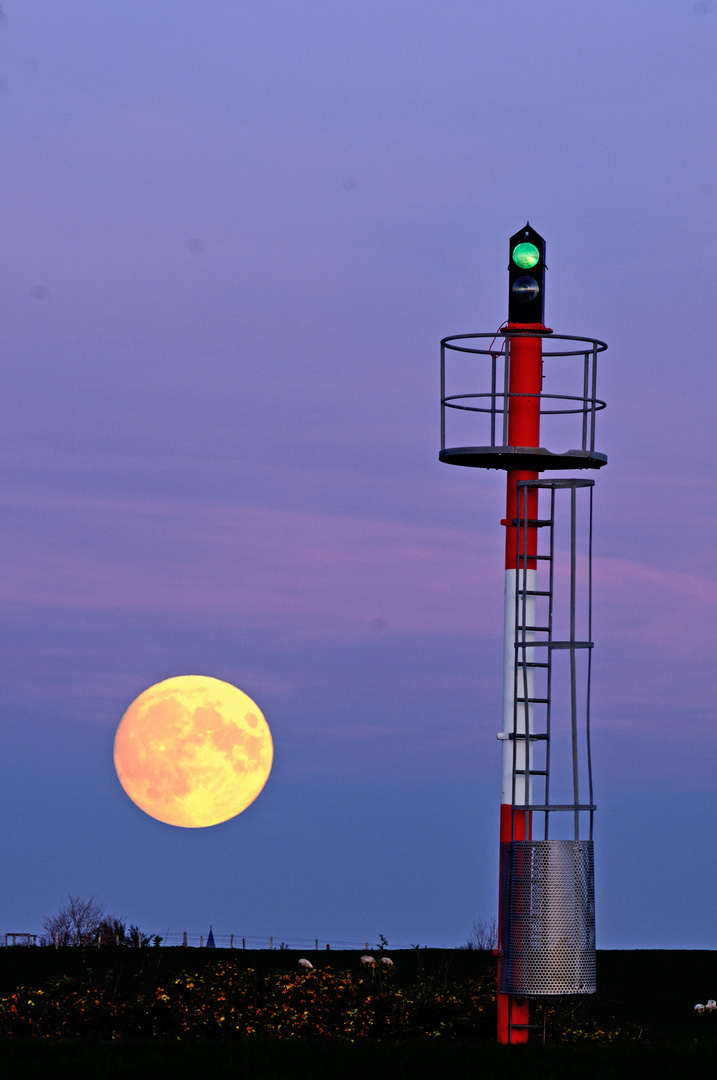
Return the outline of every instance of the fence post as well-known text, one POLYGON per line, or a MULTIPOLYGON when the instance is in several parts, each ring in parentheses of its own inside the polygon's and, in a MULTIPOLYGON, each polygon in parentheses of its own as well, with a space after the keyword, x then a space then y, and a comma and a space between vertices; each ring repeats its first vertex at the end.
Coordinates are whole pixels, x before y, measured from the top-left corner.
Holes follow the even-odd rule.
POLYGON ((246 950, 246 939, 244 938, 242 938, 242 949, 246 950))
POLYGON ((233 949, 234 936, 233 932, 230 936, 230 946, 229 944, 230 949, 233 949))
POLYGON ((269 949, 272 950, 273 950, 273 936, 270 936, 270 940, 269 949))
POLYGON ((200 948, 204 947, 204 937, 202 934, 200 937, 200 948))
POLYGON ((326 951, 330 951, 330 944, 328 941, 326 944, 326 951))
POLYGON ((55 948, 58 949, 59 947, 59 933, 55 933, 55 948))
POLYGON ((315 939, 315 948, 317 952, 319 948, 319 944, 318 939, 315 939))
POLYGON ((183 947, 187 947, 187 933, 185 930, 183 933, 183 939, 182 943, 183 947))

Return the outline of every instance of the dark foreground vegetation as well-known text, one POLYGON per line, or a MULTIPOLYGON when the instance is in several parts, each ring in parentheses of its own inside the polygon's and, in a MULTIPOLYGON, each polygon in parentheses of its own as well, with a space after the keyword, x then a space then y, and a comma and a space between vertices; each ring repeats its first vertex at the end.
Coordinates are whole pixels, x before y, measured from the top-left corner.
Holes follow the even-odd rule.
POLYGON ((11 1080, 44 1080, 68 1077, 74 1080, 108 1080, 149 1077, 153 1080, 184 1080, 188 1078, 275 1080, 410 1080, 435 1077, 439 1080, 614 1080, 680 1080, 713 1076, 717 1054, 714 1046, 666 1047, 613 1045, 498 1047, 488 1044, 444 1043, 338 1043, 327 1041, 311 1043, 269 1042, 259 1041, 247 1043, 16 1043, 1 1045, 3 1076, 11 1080))
POLYGON ((4 1076, 127 1076, 135 1074, 180 1077, 211 1071, 217 1078, 248 1070, 258 1077, 387 1076, 510 1077, 596 1077, 701 1075, 717 1065, 717 1015, 695 1016, 694 1003, 717 996, 717 965, 709 952, 599 952, 599 994, 549 1003, 546 1018, 547 1046, 495 1047, 495 959, 489 951, 416 949, 390 952, 395 966, 361 967, 358 953, 303 953, 315 968, 302 971, 295 952, 169 949, 14 948, 0 949, 0 1059, 4 1076))

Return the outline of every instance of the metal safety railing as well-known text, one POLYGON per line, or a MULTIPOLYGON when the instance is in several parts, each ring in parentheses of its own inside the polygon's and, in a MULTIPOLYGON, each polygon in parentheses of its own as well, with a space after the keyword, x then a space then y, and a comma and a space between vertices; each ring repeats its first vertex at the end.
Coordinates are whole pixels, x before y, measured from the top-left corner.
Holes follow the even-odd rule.
POLYGON ((542 359, 572 358, 580 361, 568 372, 573 392, 557 392, 555 385, 559 378, 567 378, 554 365, 544 366, 547 387, 540 391, 540 414, 547 417, 578 416, 578 424, 570 426, 572 444, 559 451, 542 449, 540 469, 600 467, 608 460, 595 447, 596 416, 607 404, 597 396, 598 354, 608 349, 606 343, 596 339, 536 332, 500 332, 496 334, 482 333, 450 336, 441 341, 440 389, 441 407, 441 460, 451 463, 491 468, 519 467, 506 454, 508 447, 508 405, 511 397, 536 395, 512 394, 509 389, 511 341, 515 338, 542 338, 542 359), (449 416, 471 413, 477 422, 456 430, 449 423, 449 416))

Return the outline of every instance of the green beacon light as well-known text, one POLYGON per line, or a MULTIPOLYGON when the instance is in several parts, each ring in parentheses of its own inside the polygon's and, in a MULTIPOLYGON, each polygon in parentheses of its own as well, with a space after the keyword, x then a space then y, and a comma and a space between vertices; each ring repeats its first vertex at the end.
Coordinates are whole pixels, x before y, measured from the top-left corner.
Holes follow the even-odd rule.
POLYGON ((512 259, 516 266, 525 270, 533 268, 539 262, 540 256, 538 248, 533 244, 529 242, 524 242, 517 245, 513 250, 512 255, 512 259))

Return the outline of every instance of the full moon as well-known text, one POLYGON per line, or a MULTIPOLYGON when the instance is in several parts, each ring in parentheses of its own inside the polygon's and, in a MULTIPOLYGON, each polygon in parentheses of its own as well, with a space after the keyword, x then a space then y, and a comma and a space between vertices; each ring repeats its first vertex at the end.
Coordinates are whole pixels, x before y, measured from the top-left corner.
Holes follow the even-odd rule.
POLYGON ((187 829, 212 826, 240 814, 255 800, 264 787, 272 767, 273 745, 269 727, 260 709, 245 693, 228 683, 208 676, 187 675, 170 678, 147 689, 132 702, 120 721, 114 740, 114 763, 120 783, 131 800, 146 813, 160 821, 187 829))

